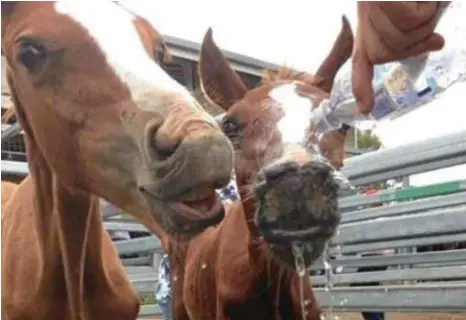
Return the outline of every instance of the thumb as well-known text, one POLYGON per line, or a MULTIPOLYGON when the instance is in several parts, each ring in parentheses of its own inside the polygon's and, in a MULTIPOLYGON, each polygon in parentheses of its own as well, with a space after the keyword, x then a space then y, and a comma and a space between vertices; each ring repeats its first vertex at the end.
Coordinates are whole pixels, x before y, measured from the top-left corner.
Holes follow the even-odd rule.
POLYGON ((372 86, 372 81, 374 72, 374 68, 372 64, 366 56, 365 52, 359 48, 355 48, 352 58, 352 83, 353 93, 357 103, 360 113, 366 114, 370 112, 374 104, 374 94, 372 86))

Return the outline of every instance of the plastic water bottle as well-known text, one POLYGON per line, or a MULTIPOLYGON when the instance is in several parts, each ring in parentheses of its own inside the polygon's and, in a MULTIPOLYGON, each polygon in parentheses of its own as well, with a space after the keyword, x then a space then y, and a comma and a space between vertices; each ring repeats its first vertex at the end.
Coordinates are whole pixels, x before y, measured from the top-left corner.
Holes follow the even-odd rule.
MULTIPOLYGON (((423 105, 435 98, 453 84, 459 81, 464 81, 466 66, 466 50, 464 46, 451 49, 446 49, 422 58, 412 58, 397 62, 376 66, 374 70, 375 78, 373 82, 375 102, 372 110, 368 116, 360 114, 352 92, 351 73, 349 72, 335 82, 329 99, 324 100, 312 113, 312 119, 317 133, 322 133, 339 128, 342 123, 354 125, 356 121, 394 119, 423 105)), ((445 4, 438 18, 442 16, 446 8, 445 4)))

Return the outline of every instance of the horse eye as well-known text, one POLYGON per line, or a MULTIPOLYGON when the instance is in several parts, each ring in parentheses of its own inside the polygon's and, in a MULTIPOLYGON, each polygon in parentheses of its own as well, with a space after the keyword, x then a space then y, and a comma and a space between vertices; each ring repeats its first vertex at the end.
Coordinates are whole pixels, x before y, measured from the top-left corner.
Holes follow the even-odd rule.
POLYGON ((238 134, 239 128, 237 123, 234 119, 230 118, 225 118, 222 122, 222 131, 230 138, 238 134))
POLYGON ((41 67, 47 56, 45 48, 39 44, 28 40, 20 42, 19 46, 18 55, 18 61, 26 67, 30 73, 39 71, 41 67))

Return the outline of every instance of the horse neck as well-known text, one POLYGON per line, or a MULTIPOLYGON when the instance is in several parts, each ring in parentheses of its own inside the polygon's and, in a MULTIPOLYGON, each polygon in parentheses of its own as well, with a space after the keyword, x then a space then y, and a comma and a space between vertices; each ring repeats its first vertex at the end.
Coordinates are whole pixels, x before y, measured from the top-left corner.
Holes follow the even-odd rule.
POLYGON ((102 269, 102 222, 99 209, 99 199, 89 194, 74 190, 64 185, 52 171, 45 159, 40 153, 35 153, 32 157, 28 151, 29 165, 34 193, 34 211, 39 245, 44 263, 54 267, 50 268, 45 267, 43 272, 53 272, 52 276, 56 276, 56 271, 63 274, 66 288, 70 314, 74 315, 78 318, 84 314, 84 271, 94 267, 102 269))
MULTIPOLYGON (((255 270, 255 274, 260 280, 261 285, 260 290, 268 295, 276 308, 275 312, 285 319, 291 310, 297 310, 300 308, 299 301, 299 287, 298 278, 296 272, 274 257, 267 244, 261 239, 257 229, 254 224, 253 220, 253 216, 257 207, 257 203, 255 198, 248 196, 248 192, 238 186, 240 191, 241 198, 243 199, 242 203, 244 218, 246 222, 245 226, 248 230, 248 244, 249 258, 247 262, 251 270, 255 270), (278 306, 285 305, 285 308, 278 308, 278 306)), ((306 285, 305 290, 306 297, 310 297, 311 301, 315 301, 311 287, 306 285)), ((235 227, 234 231, 236 235, 237 233, 242 232, 235 227)))

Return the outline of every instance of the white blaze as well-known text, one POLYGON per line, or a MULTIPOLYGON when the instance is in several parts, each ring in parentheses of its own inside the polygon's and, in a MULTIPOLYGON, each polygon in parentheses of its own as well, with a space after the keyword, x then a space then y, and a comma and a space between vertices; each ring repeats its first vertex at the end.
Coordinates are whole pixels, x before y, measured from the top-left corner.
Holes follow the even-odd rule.
MULTIPOLYGON (((170 77, 153 59, 146 51, 136 28, 134 15, 120 6, 109 1, 98 0, 91 3, 72 1, 56 1, 55 8, 57 12, 70 17, 88 31, 89 35, 96 43, 106 58, 108 64, 123 83, 127 85, 131 93, 133 101, 140 107, 157 105, 157 97, 173 94, 180 96, 193 107, 201 110, 187 89, 170 77)), ((213 118, 208 120, 214 122, 213 118)), ((207 117, 208 113, 204 112, 207 117)))
POLYGON ((270 91, 269 96, 275 102, 282 108, 284 115, 278 123, 278 130, 280 131, 284 143, 299 143, 304 141, 306 137, 307 131, 310 125, 311 112, 313 104, 310 98, 301 96, 296 92, 296 83, 289 83, 277 87, 270 91))

